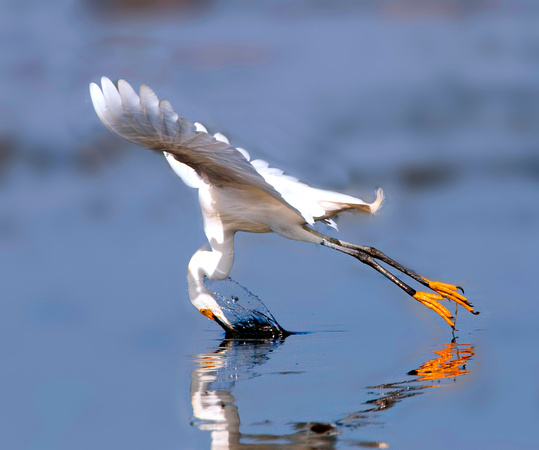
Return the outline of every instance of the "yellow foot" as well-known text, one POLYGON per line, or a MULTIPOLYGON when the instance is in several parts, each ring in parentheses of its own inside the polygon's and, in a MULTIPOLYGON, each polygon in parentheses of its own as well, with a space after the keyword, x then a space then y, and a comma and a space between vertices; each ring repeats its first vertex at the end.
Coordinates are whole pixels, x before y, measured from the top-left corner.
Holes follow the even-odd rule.
POLYGON ((443 306, 438 300, 443 300, 442 295, 435 294, 423 292, 417 292, 413 297, 421 303, 428 308, 433 310, 439 315, 453 328, 455 327, 452 316, 448 309, 443 306))
POLYGON ((424 278, 424 279, 429 285, 431 289, 447 299, 452 300, 457 304, 462 306, 470 312, 474 314, 480 314, 474 311, 473 305, 468 301, 466 297, 458 292, 459 287, 454 285, 440 282, 434 282, 424 278))

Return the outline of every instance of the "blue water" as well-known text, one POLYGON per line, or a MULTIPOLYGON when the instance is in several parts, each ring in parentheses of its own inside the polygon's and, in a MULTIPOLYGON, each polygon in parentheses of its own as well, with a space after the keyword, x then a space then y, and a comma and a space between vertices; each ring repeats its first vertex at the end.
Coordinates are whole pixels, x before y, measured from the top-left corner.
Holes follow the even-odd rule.
POLYGON ((3 295, 0 300, 0 433, 3 449, 177 448, 236 448, 243 445, 420 448, 539 448, 535 427, 539 417, 539 304, 535 298, 536 269, 539 265, 539 150, 539 9, 536 1, 461 2, 457 0, 347 3, 338 1, 221 2, 93 2, 61 0, 1 5, 0 112, 0 269, 3 295), (237 235, 233 279, 257 295, 285 329, 304 332, 281 341, 249 342, 223 341, 224 332, 190 306, 184 277, 190 256, 205 242, 196 194, 172 173, 163 157, 118 140, 101 125, 90 103, 87 85, 103 75, 149 85, 181 114, 227 135, 234 144, 317 187, 339 190, 371 200, 376 186, 383 186, 388 200, 377 217, 342 216, 338 233, 320 229, 349 241, 374 246, 428 278, 460 284, 481 314, 475 317, 459 309, 455 339, 445 323, 372 270, 343 254, 270 235, 237 235))

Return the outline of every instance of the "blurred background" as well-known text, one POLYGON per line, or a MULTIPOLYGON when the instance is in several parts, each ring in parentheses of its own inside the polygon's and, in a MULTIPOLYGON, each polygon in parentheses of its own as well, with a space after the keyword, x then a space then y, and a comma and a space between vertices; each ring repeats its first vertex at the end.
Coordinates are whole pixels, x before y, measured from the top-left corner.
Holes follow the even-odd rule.
MULTIPOLYGON (((232 143, 317 187, 339 190, 371 201, 376 187, 383 186, 388 200, 376 218, 345 216, 339 221, 340 235, 346 240, 374 246, 429 278, 462 284, 481 316, 459 314, 460 340, 475 347, 468 374, 442 393, 435 389, 398 407, 379 424, 342 434, 332 445, 345 447, 348 439, 385 441, 400 448, 437 447, 539 448, 534 430, 539 414, 538 356, 539 308, 535 286, 539 264, 539 2, 532 0, 390 0, 353 2, 334 0, 191 0, 64 0, 8 2, 0 4, 0 267, 2 294, 0 301, 0 399, 0 433, 7 449, 99 448, 208 448, 211 435, 193 421, 190 382, 197 355, 217 346, 223 332, 190 306, 184 277, 190 256, 205 242, 196 194, 172 173, 162 156, 116 139, 99 121, 89 99, 88 84, 104 76, 150 86, 181 115, 226 135, 232 143)), ((330 422, 360 409, 368 386, 395 381, 428 358, 436 345, 447 344, 452 338, 443 321, 412 301, 374 272, 326 250, 269 236, 237 235, 237 261, 232 276, 258 295, 286 329, 314 332, 310 338, 293 337, 277 348, 245 390, 233 387, 244 434, 264 423, 266 433, 286 434, 288 423, 313 420, 330 422), (271 363, 280 354, 279 373, 298 373, 283 380, 271 363)))

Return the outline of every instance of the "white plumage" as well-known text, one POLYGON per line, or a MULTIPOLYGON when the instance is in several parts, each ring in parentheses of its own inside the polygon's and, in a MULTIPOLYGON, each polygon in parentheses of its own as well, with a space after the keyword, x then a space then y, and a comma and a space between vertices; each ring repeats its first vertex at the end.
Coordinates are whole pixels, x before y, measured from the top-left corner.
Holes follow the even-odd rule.
MULTIPOLYGON (((149 87, 142 85, 139 95, 125 80, 120 80, 117 85, 104 76, 100 86, 90 83, 90 92, 95 111, 103 123, 113 132, 130 141, 151 149, 162 151, 171 167, 187 186, 198 189, 206 234, 212 251, 201 249, 193 255, 188 268, 188 283, 191 302, 205 315, 215 320, 228 331, 234 331, 234 327, 204 284, 204 277, 214 280, 224 279, 229 275, 234 259, 234 236, 237 231, 256 232, 274 232, 286 238, 321 244, 348 253, 378 270, 412 295, 414 291, 376 263, 371 258, 380 259, 424 284, 424 279, 394 262, 380 252, 371 255, 368 247, 358 246, 324 236, 308 226, 320 220, 336 228, 332 217, 346 210, 374 213, 381 207, 384 198, 382 190, 378 188, 376 198, 372 203, 344 194, 313 188, 305 184, 260 160, 251 160, 247 150, 233 147, 222 133, 210 135, 204 126, 179 117, 168 101, 159 99, 149 87)), ((449 321, 450 314, 437 312, 449 321)))

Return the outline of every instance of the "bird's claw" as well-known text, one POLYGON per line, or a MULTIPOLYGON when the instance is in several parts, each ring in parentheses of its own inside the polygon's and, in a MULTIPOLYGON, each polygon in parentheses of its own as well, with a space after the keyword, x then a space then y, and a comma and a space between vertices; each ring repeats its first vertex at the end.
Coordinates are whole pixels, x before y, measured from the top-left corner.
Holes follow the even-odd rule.
POLYGON ((425 306, 430 309, 434 311, 439 315, 454 329, 455 325, 451 314, 449 310, 438 301, 443 300, 443 296, 442 295, 424 292, 416 292, 412 297, 417 300, 425 306))
POLYGON ((429 280, 424 278, 424 279, 428 284, 431 289, 446 299, 451 300, 458 304, 462 306, 474 315, 480 314, 475 311, 473 306, 464 295, 464 291, 462 287, 446 283, 438 282, 429 280), (462 294, 459 293, 458 290, 462 290, 462 294))

